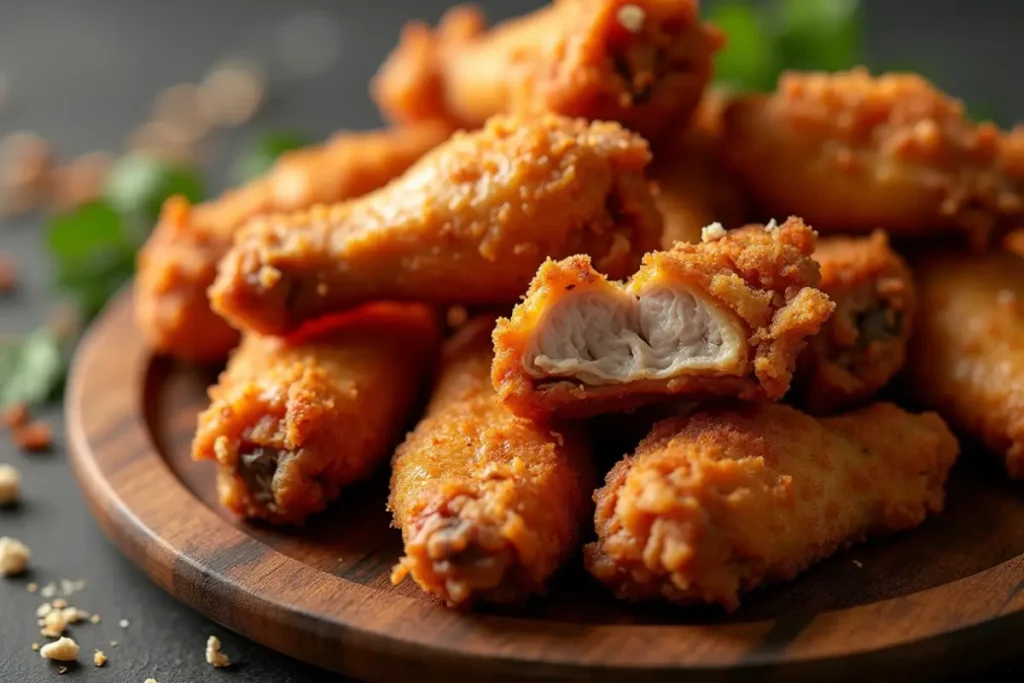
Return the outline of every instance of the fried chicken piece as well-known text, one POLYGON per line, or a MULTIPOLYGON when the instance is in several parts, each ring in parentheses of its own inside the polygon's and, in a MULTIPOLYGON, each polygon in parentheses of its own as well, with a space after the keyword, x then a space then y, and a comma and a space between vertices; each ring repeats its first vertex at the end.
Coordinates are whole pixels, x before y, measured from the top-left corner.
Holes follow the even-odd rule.
POLYGON ((945 480, 960 447, 941 418, 934 414, 910 415, 892 404, 878 403, 843 416, 816 419, 785 405, 730 404, 710 407, 689 417, 672 418, 658 423, 633 454, 620 461, 608 474, 605 485, 595 493, 597 541, 585 547, 586 568, 624 600, 665 600, 680 604, 719 603, 731 611, 739 606, 739 595, 764 583, 790 580, 808 566, 865 537, 911 529, 943 509, 945 480))
POLYGON ((685 125, 711 75, 713 53, 724 43, 720 32, 699 22, 697 0, 556 0, 553 4, 488 30, 478 9, 459 5, 448 12, 434 31, 421 21, 407 24, 398 45, 383 66, 372 84, 372 95, 388 119, 401 122, 444 117, 466 127, 477 127, 492 115, 511 111, 538 110, 597 120, 615 120, 651 139, 685 125))
POLYGON ((446 343, 441 374, 426 414, 394 456, 389 507, 403 536, 405 553, 391 577, 396 584, 409 573, 422 588, 455 607, 477 601, 513 603, 544 590, 546 581, 577 547, 580 528, 592 509, 588 497, 596 484, 587 440, 579 426, 517 418, 495 399, 489 383, 491 318, 477 318, 467 323, 446 343))
POLYGON ((1005 241, 1005 247, 1010 251, 1024 257, 1024 229, 1020 229, 1012 232, 1008 235, 1005 241))
POLYGON ((1000 455, 1011 478, 1024 480, 1024 258, 1008 253, 972 256, 958 253, 932 255, 914 263, 919 302, 916 324, 907 365, 909 386, 914 396, 923 406, 937 410, 956 427, 979 439, 1000 455))
POLYGON ((966 117, 962 103, 942 93, 919 75, 889 74, 874 77, 862 68, 840 73, 784 73, 775 93, 735 99, 725 109, 725 157, 767 211, 782 215, 796 212, 822 231, 870 232, 883 225, 894 235, 929 234, 944 230, 964 232, 975 247, 988 246, 994 233, 1019 223, 1024 214, 1024 153, 991 123, 974 124, 966 117))
POLYGON ((387 187, 352 202, 255 220, 242 234, 221 265, 211 296, 214 308, 238 326, 272 334, 288 332, 306 320, 374 300, 415 300, 445 305, 510 304, 520 296, 544 258, 587 253, 614 278, 635 270, 643 253, 657 246, 662 225, 643 171, 651 156, 645 141, 614 123, 593 123, 550 115, 538 118, 495 117, 482 131, 456 134, 387 187))
POLYGON ((869 236, 856 238, 836 237, 820 239, 813 257, 821 264, 821 288, 835 304, 835 312, 818 334, 811 338, 800 357, 791 397, 798 406, 815 415, 833 413, 860 403, 873 396, 901 370, 905 362, 914 313, 915 293, 912 275, 905 261, 890 247, 887 234, 881 230, 869 236))
POLYGON ((546 262, 538 272, 524 301, 516 307, 510 319, 500 319, 494 334, 495 358, 491 379, 501 399, 515 412, 526 415, 552 413, 575 418, 632 408, 658 399, 728 396, 761 401, 777 401, 788 390, 796 360, 806 338, 816 333, 832 312, 833 303, 818 289, 818 264, 811 259, 816 237, 814 231, 794 216, 781 226, 752 226, 712 236, 699 245, 680 244, 670 251, 647 254, 639 271, 625 284, 613 282, 595 270, 585 256, 546 262))
POLYGON ((319 203, 340 201, 373 191, 404 171, 424 153, 447 138, 452 130, 445 124, 426 122, 412 126, 365 133, 341 132, 322 145, 291 152, 281 157, 267 175, 216 199, 192 206, 181 196, 168 199, 155 230, 139 254, 135 289, 136 315, 140 328, 155 351, 190 361, 217 361, 223 359, 238 340, 238 333, 210 309, 206 291, 215 279, 217 263, 230 247, 236 232, 249 218, 267 212, 299 209, 319 203))
POLYGON ((219 380, 210 390, 211 406, 201 415, 193 446, 193 459, 218 462, 218 489, 222 505, 238 515, 265 519, 276 524, 298 524, 338 497, 342 488, 366 476, 389 456, 391 447, 400 440, 403 427, 440 344, 440 326, 435 314, 422 306, 389 306, 381 304, 355 311, 310 334, 290 340, 246 334, 219 380))

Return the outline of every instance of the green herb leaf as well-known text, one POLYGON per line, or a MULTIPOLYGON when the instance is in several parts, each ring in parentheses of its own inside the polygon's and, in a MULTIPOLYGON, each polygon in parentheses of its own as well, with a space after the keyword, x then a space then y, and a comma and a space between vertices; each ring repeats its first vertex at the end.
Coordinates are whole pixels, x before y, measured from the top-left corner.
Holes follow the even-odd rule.
POLYGON ((289 151, 307 146, 311 141, 304 135, 295 131, 280 131, 266 134, 238 159, 233 168, 232 177, 236 183, 241 184, 266 174, 281 155, 289 151))
POLYGON ((150 227, 157 219, 164 201, 173 195, 182 195, 194 203, 203 198, 203 185, 200 176, 193 169, 161 160, 147 154, 130 154, 121 158, 111 171, 106 188, 106 195, 112 207, 124 217, 139 221, 150 227))
POLYGON ((94 317, 108 300, 133 273, 135 254, 140 245, 140 239, 129 232, 123 217, 106 202, 94 202, 80 207, 73 212, 55 217, 50 224, 48 244, 54 263, 57 288, 74 296, 86 318, 94 317))
POLYGON ((833 71, 848 69, 858 65, 862 57, 862 33, 863 21, 861 8, 859 0, 776 0, 772 9, 772 28, 779 53, 785 69, 833 71))
POLYGON ((42 327, 24 337, 0 340, 0 406, 5 406, 22 401, 30 406, 38 405, 50 399, 61 385, 65 375, 67 358, 58 335, 47 327, 42 327))
POLYGON ((714 4, 707 17, 727 35, 727 44, 715 57, 715 76, 718 83, 732 89, 743 91, 767 91, 773 88, 780 68, 780 56, 761 14, 753 4, 734 0, 714 4))

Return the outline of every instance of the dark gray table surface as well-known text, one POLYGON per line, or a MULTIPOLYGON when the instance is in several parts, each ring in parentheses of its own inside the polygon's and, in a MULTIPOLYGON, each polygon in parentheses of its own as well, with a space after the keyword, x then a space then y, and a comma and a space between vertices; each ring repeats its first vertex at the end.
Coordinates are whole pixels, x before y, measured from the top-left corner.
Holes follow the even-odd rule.
MULTIPOLYGON (((49 140, 67 157, 96 149, 119 149, 128 131, 145 119, 155 95, 164 87, 181 82, 196 82, 213 62, 229 53, 251 54, 263 61, 275 59, 274 28, 304 11, 334 18, 339 28, 341 52, 335 67, 319 76, 276 82, 271 103, 259 120, 245 130, 218 135, 209 150, 212 187, 222 187, 227 162, 261 126, 288 125, 321 137, 336 129, 372 127, 379 119, 365 92, 367 80, 396 39, 401 21, 414 15, 436 20, 446 0, 301 0, 294 2, 267 0, 0 0, 0 70, 11 82, 11 101, 0 114, 0 133, 33 129, 49 140)), ((236 636, 175 601, 126 561, 105 538, 87 511, 66 460, 59 402, 41 415, 51 420, 59 437, 52 455, 23 455, 0 437, 0 462, 14 463, 23 473, 23 504, 15 511, 0 512, 0 534, 20 538, 33 549, 33 573, 26 580, 0 581, 0 682, 55 680, 58 672, 29 648, 32 642, 41 641, 33 610, 43 599, 24 590, 28 579, 42 584, 63 578, 86 580, 86 588, 71 600, 77 607, 102 614, 103 623, 73 628, 87 662, 94 648, 103 648, 111 659, 103 670, 84 664, 66 673, 66 679, 175 683, 214 681, 285 683, 342 679, 296 662, 236 636), (218 635, 237 666, 215 671, 204 662, 204 644, 209 634, 218 635), (131 623, 125 630, 117 625, 122 617, 131 623)), ((966 3, 961 0, 875 0, 867 3, 868 64, 878 68, 893 65, 922 69, 945 89, 997 112, 1005 124, 1024 112, 1024 91, 1017 87, 1016 67, 1024 55, 1018 36, 1024 21, 1024 3, 1012 0, 966 3)), ((41 242, 40 217, 0 221, 0 250, 14 252, 22 267, 21 287, 15 297, 0 299, 0 333, 27 331, 45 319, 49 268, 41 242)), ((535 0, 482 2, 493 18, 524 11, 541 4, 535 0)), ((984 679, 1022 680, 1024 661, 989 673, 984 679)))

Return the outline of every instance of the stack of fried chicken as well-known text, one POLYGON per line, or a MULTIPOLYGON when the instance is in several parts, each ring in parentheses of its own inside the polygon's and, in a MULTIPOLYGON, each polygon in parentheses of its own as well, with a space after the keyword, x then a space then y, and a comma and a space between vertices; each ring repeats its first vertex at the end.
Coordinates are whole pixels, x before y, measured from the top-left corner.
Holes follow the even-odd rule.
POLYGON ((135 293, 139 325, 157 352, 190 361, 229 361, 199 422, 192 455, 217 462, 221 502, 240 516, 300 525, 390 459, 390 510, 405 544, 392 578, 408 576, 450 605, 520 601, 538 592, 589 536, 582 555, 590 573, 622 598, 738 606, 741 595, 762 584, 791 579, 810 564, 868 536, 909 530, 943 509, 945 483, 960 447, 948 424, 996 452, 1011 477, 1024 478, 1024 258, 1024 173, 1024 135, 967 119, 962 104, 914 74, 786 73, 769 95, 731 95, 709 89, 714 56, 725 36, 700 20, 697 0, 557 0, 547 8, 491 28, 474 8, 454 7, 436 27, 410 22, 371 87, 390 129, 338 135, 322 145, 288 154, 263 179, 199 205, 172 198, 140 257, 135 293), (650 433, 598 483, 592 426, 621 413, 650 433), (402 437, 428 387, 431 398, 413 431, 402 437), (876 399, 883 390, 901 397, 920 414, 876 399))

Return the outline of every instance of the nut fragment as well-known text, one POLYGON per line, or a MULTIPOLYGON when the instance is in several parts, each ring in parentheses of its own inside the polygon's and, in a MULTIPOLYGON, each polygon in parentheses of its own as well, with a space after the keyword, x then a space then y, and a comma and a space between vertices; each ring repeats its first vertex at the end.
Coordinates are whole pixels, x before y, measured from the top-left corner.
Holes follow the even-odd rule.
POLYGON ((0 538, 0 574, 7 576, 12 576, 24 572, 27 567, 30 557, 30 549, 18 540, 6 536, 0 538))
POLYGON ((63 637, 56 641, 45 645, 40 650, 40 654, 43 658, 52 660, 69 662, 76 660, 79 650, 79 645, 72 639, 67 637, 63 637))
POLYGON ((52 447, 52 432, 50 426, 45 421, 37 420, 23 426, 15 428, 13 438, 16 445, 22 450, 26 452, 46 452, 52 447))
POLYGON ((217 637, 211 635, 208 639, 206 647, 206 662, 216 668, 226 667, 230 665, 230 660, 227 655, 220 651, 221 643, 217 637))
POLYGON ((21 475, 16 468, 8 464, 0 464, 0 506, 7 506, 12 505, 18 502, 20 498, 21 475))
POLYGON ((97 649, 94 654, 93 660, 95 667, 102 667, 108 660, 103 651, 97 649))

